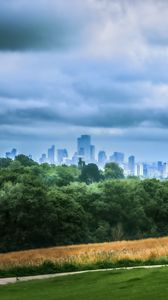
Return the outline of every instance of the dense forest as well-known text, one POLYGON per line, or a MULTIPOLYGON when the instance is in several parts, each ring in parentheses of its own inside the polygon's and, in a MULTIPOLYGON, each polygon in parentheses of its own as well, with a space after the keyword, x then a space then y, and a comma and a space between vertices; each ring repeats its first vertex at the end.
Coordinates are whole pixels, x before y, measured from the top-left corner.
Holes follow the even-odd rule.
POLYGON ((74 166, 59 166, 44 164, 40 165, 23 155, 19 155, 14 161, 2 158, 0 160, 0 251, 2 252, 41 247, 82 243, 99 242, 126 239, 143 238, 153 236, 161 236, 168 235, 168 180, 162 181, 154 179, 141 180, 137 178, 124 178, 122 170, 116 164, 112 163, 107 164, 104 171, 99 170, 97 166, 93 164, 74 166))

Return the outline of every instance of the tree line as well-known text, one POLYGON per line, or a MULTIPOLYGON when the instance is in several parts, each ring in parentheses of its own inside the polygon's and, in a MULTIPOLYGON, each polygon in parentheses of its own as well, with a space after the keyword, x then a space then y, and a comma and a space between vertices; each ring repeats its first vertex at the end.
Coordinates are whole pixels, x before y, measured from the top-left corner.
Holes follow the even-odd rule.
POLYGON ((40 165, 23 155, 19 155, 14 161, 2 158, 0 160, 0 251, 3 252, 26 249, 59 245, 111 241, 125 239, 135 239, 168 235, 168 180, 162 181, 154 179, 141 180, 137 178, 124 179, 122 170, 115 163, 107 164, 104 171, 99 170, 97 166, 93 164, 74 166, 58 166, 45 164, 40 165))

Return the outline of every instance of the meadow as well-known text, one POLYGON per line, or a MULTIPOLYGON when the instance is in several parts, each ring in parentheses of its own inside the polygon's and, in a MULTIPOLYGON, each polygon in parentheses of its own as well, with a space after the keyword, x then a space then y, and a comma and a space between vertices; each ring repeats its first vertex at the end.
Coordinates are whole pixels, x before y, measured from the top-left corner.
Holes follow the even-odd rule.
POLYGON ((3 276, 3 272, 8 273, 9 269, 12 276, 16 273, 11 273, 12 269, 16 272, 23 270, 23 274, 18 273, 20 275, 39 274, 59 272, 80 270, 84 269, 101 268, 123 266, 153 264, 168 264, 168 237, 163 238, 155 238, 131 241, 122 241, 105 243, 93 244, 78 245, 59 247, 47 248, 32 250, 0 254, 0 276, 3 276))
POLYGON ((113 299, 122 300, 157 300, 168 299, 168 289, 167 285, 168 275, 168 268, 160 268, 156 270, 152 269, 125 270, 115 271, 99 272, 69 276, 60 278, 53 278, 51 279, 17 283, 13 285, 9 285, 0 287, 0 299, 7 300, 50 300, 86 300, 84 299, 93 300, 100 300, 104 299, 109 300, 113 299))

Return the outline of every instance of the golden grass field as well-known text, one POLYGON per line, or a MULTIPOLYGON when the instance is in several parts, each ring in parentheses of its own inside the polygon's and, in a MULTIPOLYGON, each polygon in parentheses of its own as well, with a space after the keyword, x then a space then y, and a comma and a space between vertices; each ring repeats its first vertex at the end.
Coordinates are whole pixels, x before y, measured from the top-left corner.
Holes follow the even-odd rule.
POLYGON ((45 261, 49 261, 56 262, 62 264, 66 262, 73 263, 85 264, 90 263, 95 263, 98 261, 102 261, 106 260, 114 262, 124 259, 133 260, 137 260, 146 261, 150 259, 158 259, 162 257, 168 257, 168 236, 163 238, 154 238, 141 240, 131 241, 125 241, 113 242, 97 244, 92 244, 69 246, 48 248, 8 253, 4 254, 0 254, 0 268, 4 269, 15 266, 19 266, 40 265, 45 261))

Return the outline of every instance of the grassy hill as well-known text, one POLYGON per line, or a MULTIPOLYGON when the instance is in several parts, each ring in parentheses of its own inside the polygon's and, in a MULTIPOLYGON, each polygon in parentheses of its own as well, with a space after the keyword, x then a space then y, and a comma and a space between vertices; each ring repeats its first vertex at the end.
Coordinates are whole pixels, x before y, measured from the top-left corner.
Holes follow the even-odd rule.
POLYGON ((102 299, 111 300, 111 299, 118 300, 157 300, 168 299, 168 288, 167 284, 168 278, 168 268, 160 268, 158 269, 152 269, 126 270, 89 273, 90 274, 75 275, 66 277, 35 281, 5 286, 0 287, 0 299, 7 300, 54 300, 87 300, 104 300, 102 299))

